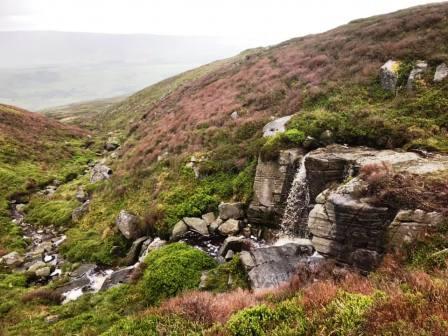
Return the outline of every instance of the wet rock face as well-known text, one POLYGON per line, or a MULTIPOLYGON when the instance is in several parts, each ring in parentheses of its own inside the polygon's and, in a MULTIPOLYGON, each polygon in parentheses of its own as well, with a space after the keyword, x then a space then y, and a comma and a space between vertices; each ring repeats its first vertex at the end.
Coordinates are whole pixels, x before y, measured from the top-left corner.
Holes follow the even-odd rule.
POLYGON ((250 252, 245 251, 241 256, 241 260, 247 270, 252 289, 270 288, 278 286, 283 283, 289 281, 294 274, 298 263, 303 260, 312 256, 314 252, 313 246, 307 245, 304 246, 292 243, 281 246, 273 246, 256 249, 250 252))
POLYGON ((140 225, 140 221, 138 217, 124 210, 121 210, 116 220, 116 225, 119 230, 127 239, 131 240, 135 240, 142 236, 142 231, 140 225))
POLYGON ((254 196, 248 210, 247 215, 250 223, 265 225, 278 225, 282 217, 286 201, 296 170, 297 165, 302 156, 302 151, 298 149, 281 151, 278 159, 274 161, 265 161, 259 158, 254 183, 254 196))
POLYGON ((324 204, 316 204, 309 216, 308 223, 308 228, 313 236, 312 241, 317 251, 322 254, 348 264, 353 264, 362 269, 369 270, 373 268, 379 260, 379 254, 383 253, 386 245, 386 229, 392 219, 394 214, 390 212, 388 208, 371 206, 356 199, 355 199, 340 188, 329 195, 324 204))

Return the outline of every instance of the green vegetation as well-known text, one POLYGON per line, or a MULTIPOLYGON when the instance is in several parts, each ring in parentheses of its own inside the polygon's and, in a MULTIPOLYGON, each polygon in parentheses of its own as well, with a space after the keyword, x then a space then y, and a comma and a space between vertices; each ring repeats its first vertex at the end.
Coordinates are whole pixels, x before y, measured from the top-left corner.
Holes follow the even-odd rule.
POLYGON ((290 128, 285 132, 277 134, 268 138, 261 149, 261 155, 266 159, 272 159, 276 157, 281 149, 291 148, 296 147, 294 148, 300 147, 305 139, 305 133, 302 131, 294 128, 290 128))
POLYGON ((336 142, 351 145, 366 145, 379 148, 392 148, 396 147, 429 149, 437 151, 446 152, 448 147, 446 132, 448 121, 445 112, 448 108, 448 83, 418 89, 415 94, 409 95, 405 91, 394 97, 383 91, 378 84, 361 85, 338 88, 328 95, 309 101, 301 113, 293 117, 288 126, 289 130, 299 130, 312 137, 319 139, 324 131, 330 130, 336 142))
POLYGON ((29 222, 38 226, 54 225, 55 226, 68 226, 71 222, 71 215, 73 211, 80 203, 75 200, 48 200, 41 198, 33 198, 29 204, 26 211, 26 218, 29 222))
POLYGON ((304 335, 307 327, 307 323, 303 309, 293 300, 280 302, 274 309, 266 305, 262 305, 242 310, 233 315, 227 323, 227 327, 231 335, 236 336, 255 336, 274 335, 278 336, 283 335, 304 335))
POLYGON ((215 261, 210 257, 204 253, 184 243, 175 243, 161 248, 150 253, 144 262, 148 265, 143 277, 143 286, 146 299, 152 304, 160 302, 162 299, 174 296, 188 289, 198 288, 202 271, 209 269, 215 266, 215 261))
POLYGON ((242 288, 244 289, 249 288, 249 285, 246 271, 238 255, 235 255, 230 262, 221 264, 207 273, 206 290, 209 290, 217 292, 223 292, 238 288, 242 288))

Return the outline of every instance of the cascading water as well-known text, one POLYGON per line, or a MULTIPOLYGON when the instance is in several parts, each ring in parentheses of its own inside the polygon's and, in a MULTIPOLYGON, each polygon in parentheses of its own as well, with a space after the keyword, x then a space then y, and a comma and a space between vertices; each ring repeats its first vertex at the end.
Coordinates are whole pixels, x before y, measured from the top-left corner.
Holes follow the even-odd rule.
POLYGON ((288 197, 281 225, 282 230, 285 234, 290 236, 307 237, 306 223, 305 223, 308 213, 308 208, 310 201, 309 188, 307 180, 307 175, 305 163, 307 156, 306 154, 302 159, 293 181, 288 197))

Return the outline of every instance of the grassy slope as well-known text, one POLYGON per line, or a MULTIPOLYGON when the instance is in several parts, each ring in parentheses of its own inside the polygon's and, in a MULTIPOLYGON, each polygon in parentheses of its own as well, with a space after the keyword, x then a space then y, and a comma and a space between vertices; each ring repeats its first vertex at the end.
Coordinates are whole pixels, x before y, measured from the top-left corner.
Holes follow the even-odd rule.
POLYGON ((5 250, 22 246, 20 232, 10 222, 7 207, 7 200, 15 194, 27 193, 40 185, 44 185, 57 178, 62 181, 74 173, 79 173, 93 154, 83 148, 87 134, 79 129, 74 127, 64 125, 46 118, 40 115, 22 110, 14 107, 0 104, 0 228, 0 247, 5 250))

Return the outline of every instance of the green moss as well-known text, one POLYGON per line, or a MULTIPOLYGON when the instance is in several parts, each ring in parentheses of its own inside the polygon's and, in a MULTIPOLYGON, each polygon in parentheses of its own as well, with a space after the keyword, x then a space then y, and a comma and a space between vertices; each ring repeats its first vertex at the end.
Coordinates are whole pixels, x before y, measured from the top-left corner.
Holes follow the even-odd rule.
POLYGON ((151 315, 139 318, 122 319, 106 332, 102 335, 107 336, 147 336, 170 335, 175 336, 188 335, 192 336, 197 335, 197 336, 201 335, 201 327, 191 322, 176 316, 154 316, 151 315))
POLYGON ((67 240, 60 248, 61 253, 71 262, 93 262, 105 265, 111 265, 116 257, 110 253, 113 246, 117 246, 122 250, 126 250, 128 244, 122 236, 118 235, 114 235, 104 238, 96 231, 92 229, 90 230, 85 230, 77 228, 74 228, 67 231, 67 240))
POLYGON ((273 308, 263 305, 253 307, 242 310, 234 314, 227 323, 227 328, 232 336, 246 336, 283 335, 305 335, 307 324, 304 312, 302 307, 292 300, 282 302, 273 308))
POLYGON ((295 147, 300 147, 305 139, 305 134, 303 131, 296 128, 289 128, 286 132, 282 132, 268 138, 261 149, 261 153, 264 159, 272 159, 277 157, 280 150, 295 147))
POLYGON ((145 262, 148 266, 144 273, 142 284, 147 301, 152 304, 156 304, 162 299, 176 295, 187 289, 197 288, 199 284, 202 271, 213 268, 217 263, 210 257, 204 253, 184 243, 174 243, 166 246, 152 252, 147 256, 145 262))
POLYGON ((26 220, 29 222, 38 226, 46 226, 50 225, 59 226, 67 226, 71 224, 71 215, 74 209, 81 204, 76 200, 48 200, 38 197, 34 197, 26 209, 26 220))
POLYGON ((239 288, 249 288, 247 274, 244 268, 238 255, 235 255, 230 262, 218 265, 215 269, 210 270, 207 275, 207 280, 205 289, 217 292, 223 292, 234 289, 239 288), (229 283, 229 278, 231 280, 229 283))

